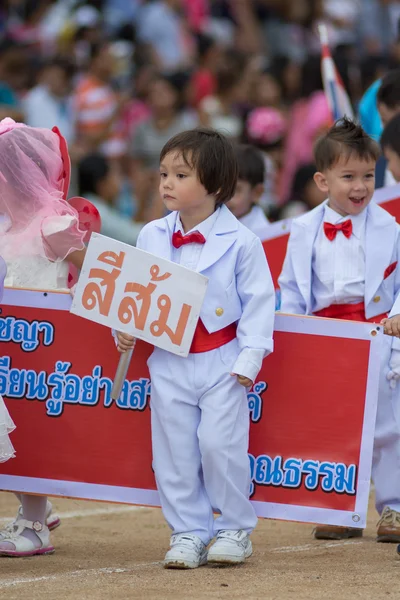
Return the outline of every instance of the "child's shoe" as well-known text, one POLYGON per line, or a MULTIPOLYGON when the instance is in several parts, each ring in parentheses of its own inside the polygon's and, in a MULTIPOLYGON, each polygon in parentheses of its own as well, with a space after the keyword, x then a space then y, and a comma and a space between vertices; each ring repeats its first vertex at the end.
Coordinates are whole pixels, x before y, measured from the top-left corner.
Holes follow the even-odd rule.
POLYGON ((13 526, 13 530, 8 530, 7 534, 0 540, 0 556, 11 557, 28 557, 36 555, 49 554, 53 553, 55 549, 50 543, 50 533, 48 527, 38 521, 33 522, 20 519, 17 524, 13 526), (29 539, 21 535, 25 529, 32 529, 41 543, 38 547, 29 539), (5 544, 12 545, 14 549, 6 548, 5 544))
MULTIPOLYGON (((52 513, 52 504, 49 502, 47 502, 46 515, 46 524, 49 530, 52 531, 61 525, 61 520, 59 516, 52 513)), ((0 530, 0 543, 4 538, 4 537, 14 530, 15 526, 18 526, 19 520, 23 519, 22 506, 20 505, 18 509, 17 515, 14 521, 10 523, 2 530, 0 530)))
POLYGON ((185 569, 192 569, 200 566, 206 564, 207 560, 207 555, 206 546, 198 536, 189 534, 182 533, 171 536, 170 548, 166 554, 164 561, 164 568, 185 569))
POLYGON ((217 538, 215 542, 208 552, 208 563, 232 565, 243 563, 246 559, 252 555, 252 543, 248 534, 242 530, 237 531, 233 530, 222 530, 217 533, 217 538))
POLYGON ((389 507, 385 507, 383 511, 380 519, 377 525, 378 528, 377 533, 377 542, 396 543, 400 543, 400 513, 394 510, 389 507))
POLYGON ((363 529, 357 528, 339 526, 329 525, 317 525, 313 531, 314 538, 318 540, 339 540, 362 537, 363 535, 363 529))

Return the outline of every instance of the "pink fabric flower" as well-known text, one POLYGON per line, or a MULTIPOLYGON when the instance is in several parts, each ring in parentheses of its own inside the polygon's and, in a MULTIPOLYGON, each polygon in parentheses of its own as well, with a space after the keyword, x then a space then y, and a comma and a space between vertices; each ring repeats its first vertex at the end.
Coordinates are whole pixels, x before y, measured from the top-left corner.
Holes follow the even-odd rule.
POLYGON ((264 144, 274 144, 283 138, 286 132, 287 124, 280 111, 273 108, 258 108, 251 111, 247 119, 246 130, 250 140, 264 144))

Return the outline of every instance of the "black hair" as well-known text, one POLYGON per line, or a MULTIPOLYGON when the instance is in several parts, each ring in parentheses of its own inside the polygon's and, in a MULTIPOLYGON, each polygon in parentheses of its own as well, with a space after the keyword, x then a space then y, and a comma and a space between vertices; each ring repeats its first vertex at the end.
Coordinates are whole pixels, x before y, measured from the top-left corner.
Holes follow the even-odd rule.
POLYGON ((298 168, 295 174, 292 187, 291 198, 293 200, 298 200, 305 201, 304 196, 307 184, 311 181, 313 181, 313 177, 317 170, 315 164, 311 163, 302 166, 298 168))
POLYGON ((91 194, 97 194, 97 184, 108 175, 110 168, 108 161, 101 153, 94 153, 87 156, 80 161, 78 165, 78 189, 80 195, 91 194))
POLYGON ((331 168, 336 164, 341 157, 349 158, 354 155, 361 160, 367 160, 372 159, 376 161, 380 155, 380 150, 379 146, 364 130, 362 126, 345 117, 336 122, 316 143, 314 149, 314 154, 317 170, 322 172, 331 168))
POLYGON ((173 153, 176 155, 180 155, 189 168, 194 169, 200 182, 209 194, 215 196, 217 207, 228 201, 234 196, 238 175, 238 166, 233 144, 227 137, 215 130, 206 128, 197 128, 192 130, 185 131, 174 136, 166 143, 161 151, 160 158, 160 164, 167 154, 173 153))
POLYGON ((394 116, 385 127, 380 140, 381 146, 383 150, 387 147, 391 149, 400 156, 400 113, 399 115, 394 116))
POLYGON ((203 59, 207 53, 212 47, 216 45, 215 39, 207 34, 199 33, 196 37, 198 55, 200 59, 203 59))
POLYGON ((381 103, 385 104, 388 108, 394 109, 400 105, 400 69, 396 69, 386 74, 383 78, 377 94, 377 104, 381 103))
POLYGON ((235 148, 238 165, 238 179, 249 183, 252 188, 260 184, 263 184, 265 179, 265 162, 261 151, 253 145, 245 144, 237 144, 235 148))

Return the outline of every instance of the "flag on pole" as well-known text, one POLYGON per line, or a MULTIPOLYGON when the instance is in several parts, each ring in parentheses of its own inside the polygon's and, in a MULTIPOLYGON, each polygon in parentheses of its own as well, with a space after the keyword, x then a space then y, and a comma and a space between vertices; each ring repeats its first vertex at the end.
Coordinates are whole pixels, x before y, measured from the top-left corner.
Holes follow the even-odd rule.
POLYGON ((333 122, 345 116, 354 120, 354 114, 350 100, 345 88, 342 80, 331 55, 329 47, 327 29, 325 25, 320 25, 319 29, 322 51, 322 55, 321 66, 324 89, 332 116, 333 122))

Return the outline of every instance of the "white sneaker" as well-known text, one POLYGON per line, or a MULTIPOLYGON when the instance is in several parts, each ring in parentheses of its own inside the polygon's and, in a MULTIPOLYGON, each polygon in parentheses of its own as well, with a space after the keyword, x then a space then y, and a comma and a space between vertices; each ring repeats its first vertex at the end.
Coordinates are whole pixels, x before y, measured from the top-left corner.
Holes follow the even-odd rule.
POLYGON ((242 530, 222 530, 219 531, 215 542, 208 552, 208 562, 216 564, 239 564, 244 562, 246 558, 250 557, 252 554, 252 543, 248 534, 242 530))
POLYGON ((184 533, 171 536, 170 548, 166 554, 164 561, 164 568, 187 569, 196 568, 207 563, 207 555, 206 546, 198 536, 184 533))

